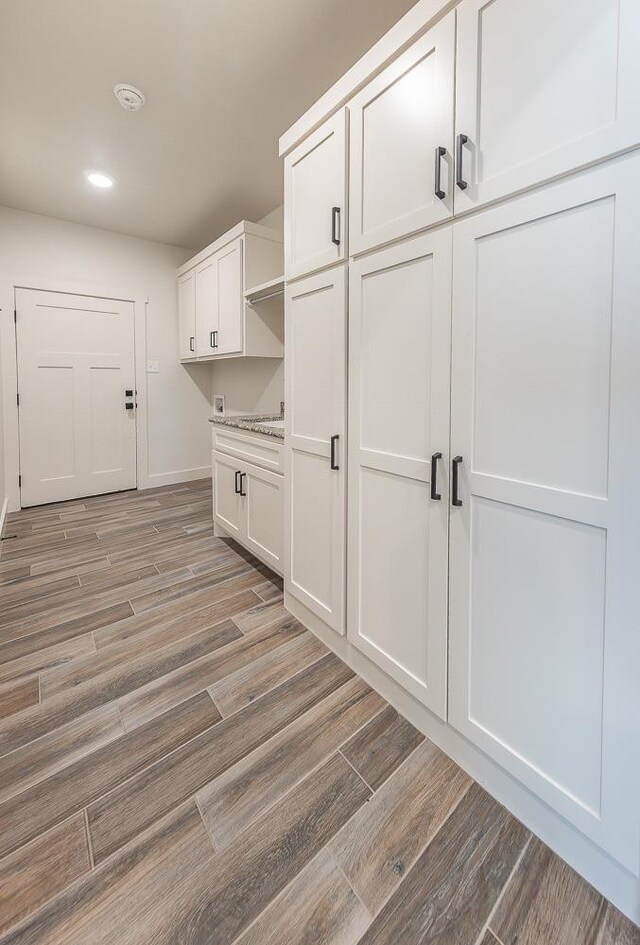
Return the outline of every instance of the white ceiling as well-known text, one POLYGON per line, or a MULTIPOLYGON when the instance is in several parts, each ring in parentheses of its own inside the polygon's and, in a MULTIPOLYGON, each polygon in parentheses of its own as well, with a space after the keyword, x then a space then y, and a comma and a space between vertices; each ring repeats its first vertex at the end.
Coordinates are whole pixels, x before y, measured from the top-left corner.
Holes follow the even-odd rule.
POLYGON ((0 0, 0 204, 198 250, 241 218, 257 220, 282 202, 282 169, 277 154, 277 138, 412 5, 413 0, 82 0, 0 0), (140 113, 126 113, 117 103, 111 89, 119 82, 132 83, 146 94, 147 104, 140 113), (83 169, 104 170, 117 179, 111 191, 94 190, 83 178, 83 169))

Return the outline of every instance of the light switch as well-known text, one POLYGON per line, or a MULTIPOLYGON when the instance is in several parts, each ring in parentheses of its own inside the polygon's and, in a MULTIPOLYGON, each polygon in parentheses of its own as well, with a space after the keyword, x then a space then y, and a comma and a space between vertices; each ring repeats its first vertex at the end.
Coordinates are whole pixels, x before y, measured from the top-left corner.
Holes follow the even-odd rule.
POLYGON ((147 373, 159 373, 159 361, 156 360, 152 361, 147 361, 147 373))

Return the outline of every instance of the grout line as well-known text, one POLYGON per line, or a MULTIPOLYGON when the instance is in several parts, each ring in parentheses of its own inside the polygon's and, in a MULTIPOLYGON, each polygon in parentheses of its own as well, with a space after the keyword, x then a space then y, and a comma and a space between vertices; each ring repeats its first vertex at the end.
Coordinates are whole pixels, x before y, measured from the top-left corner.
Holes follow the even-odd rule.
POLYGON ((219 853, 219 851, 202 810, 198 796, 199 790, 193 797, 204 828, 215 853, 219 853))
POLYGON ((357 776, 365 785, 371 793, 372 797, 375 793, 374 789, 368 784, 366 780, 363 776, 346 757, 341 750, 342 746, 337 750, 337 754, 340 755, 347 764, 354 772, 357 776))
MULTIPOLYGON (((368 909, 355 888, 347 876, 337 858, 329 846, 333 837, 322 849, 326 851, 334 865, 340 873, 369 918, 371 923, 375 917, 373 913, 368 909)), ((340 831, 333 835, 335 838, 340 831)))
POLYGON ((502 945, 501 941, 490 926, 509 887, 532 841, 533 834, 529 831, 529 835, 521 851, 492 908, 480 934, 474 945, 481 945, 485 932, 489 931, 500 945, 502 945))
MULTIPOLYGON (((487 928, 486 931, 490 935, 497 945, 504 945, 503 941, 496 934, 493 929, 487 928)), ((482 941, 480 938, 479 942, 481 943, 482 941)))
POLYGON ((95 869, 95 863, 94 854, 89 825, 88 814, 88 807, 83 808, 86 839, 90 865, 90 870, 95 869))
MULTIPOLYGON (((122 715, 119 698, 116 698, 114 701, 116 709, 117 710, 121 725, 123 730, 122 735, 129 734, 122 715)), ((106 705, 110 705, 107 702, 106 705)))

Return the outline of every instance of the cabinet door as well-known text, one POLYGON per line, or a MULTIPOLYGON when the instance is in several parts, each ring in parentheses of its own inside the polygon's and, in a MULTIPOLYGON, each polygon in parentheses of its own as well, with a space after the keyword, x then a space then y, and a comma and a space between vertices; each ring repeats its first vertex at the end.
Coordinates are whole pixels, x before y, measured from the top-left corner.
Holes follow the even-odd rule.
POLYGON ((290 279, 346 259, 346 111, 342 110, 326 122, 285 158, 285 276, 290 279))
POLYGON ((416 237, 405 244, 375 254, 353 264, 350 279, 349 402, 350 419, 348 565, 348 633, 349 641, 443 719, 446 714, 447 636, 448 487, 451 289, 451 230, 416 237))
POLYGON ((181 276, 178 280, 178 303, 179 325, 179 353, 182 360, 195 358, 196 354, 196 336, 195 283, 195 274, 193 270, 181 276))
POLYGON ((241 476, 244 466, 225 454, 213 450, 212 455, 213 496, 213 513, 214 521, 218 524, 232 537, 241 538, 243 533, 244 499, 240 492, 246 492, 241 476))
POLYGON ((635 249, 640 243, 640 157, 621 158, 455 224, 452 350, 452 455, 459 456, 459 506, 452 506, 450 525, 450 721, 468 738, 637 876, 640 844, 636 787, 640 781, 638 667, 640 663, 638 548, 640 521, 638 486, 640 411, 640 274, 635 249))
POLYGON ((283 548, 284 514, 283 476, 246 463, 243 467, 245 475, 243 482, 243 490, 246 494, 245 503, 245 529, 244 544, 266 563, 279 573, 283 574, 283 548))
POLYGON ((218 314, 215 257, 210 257, 197 267, 195 273, 196 336, 196 352, 199 357, 209 356, 215 353, 216 335, 218 328, 218 314))
POLYGON ((345 612, 345 586, 346 340, 346 272, 341 266, 287 287, 285 305, 285 329, 287 340, 285 359, 285 425, 286 497, 285 510, 285 581, 287 590, 337 632, 344 633, 345 612))
POLYGON ((456 213, 521 190, 628 148, 640 142, 640 107, 637 100, 640 83, 640 18, 635 0, 465 0, 457 8, 456 134, 468 137, 460 152, 462 160, 458 173, 469 186, 455 191, 456 213))
POLYGON ((452 12, 363 89, 350 104, 350 254, 356 254, 447 219, 453 212, 453 140, 455 13, 452 12))
POLYGON ((244 307, 242 261, 242 239, 237 239, 218 252, 215 257, 216 281, 216 303, 218 319, 218 330, 216 354, 241 353, 243 345, 243 321, 244 307))

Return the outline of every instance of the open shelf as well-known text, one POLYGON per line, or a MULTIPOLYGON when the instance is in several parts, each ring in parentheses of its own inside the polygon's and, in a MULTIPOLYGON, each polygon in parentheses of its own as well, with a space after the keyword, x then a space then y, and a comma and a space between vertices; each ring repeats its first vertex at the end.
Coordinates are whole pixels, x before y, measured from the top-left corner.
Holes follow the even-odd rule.
POLYGON ((245 291, 244 296, 246 301, 252 303, 258 302, 273 297, 283 294, 284 290, 284 276, 279 276, 269 281, 245 291))

